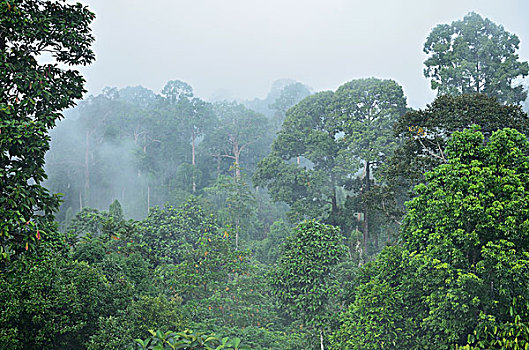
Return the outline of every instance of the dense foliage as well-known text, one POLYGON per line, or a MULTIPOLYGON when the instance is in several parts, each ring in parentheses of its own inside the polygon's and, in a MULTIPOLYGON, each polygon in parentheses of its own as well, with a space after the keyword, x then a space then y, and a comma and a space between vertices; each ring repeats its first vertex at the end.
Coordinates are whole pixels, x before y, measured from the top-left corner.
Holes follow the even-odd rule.
POLYGON ((39 223, 45 220, 53 220, 53 214, 58 208, 60 202, 57 196, 49 193, 42 185, 46 177, 44 170, 44 155, 48 151, 50 139, 47 131, 62 117, 61 110, 74 105, 75 100, 82 98, 84 80, 78 71, 60 68, 58 64, 75 65, 86 65, 93 61, 94 55, 90 47, 94 39, 88 26, 94 18, 94 14, 80 4, 73 5, 42 0, 18 0, 13 2, 1 1, 0 6, 0 218, 0 265, 22 252, 33 248, 36 241, 40 239, 39 223), (40 64, 37 58, 45 52, 50 52, 54 63, 40 64))
POLYGON ((475 128, 455 133, 446 148, 447 163, 439 166, 426 174, 427 183, 417 186, 418 196, 408 204, 409 210, 402 227, 402 247, 387 248, 374 262, 363 269, 356 295, 348 311, 343 315, 342 324, 334 339, 338 348, 413 348, 432 349, 449 348, 468 344, 481 348, 501 333, 502 337, 513 340, 520 333, 497 330, 512 326, 521 331, 526 323, 527 277, 529 262, 528 238, 529 204, 524 194, 529 184, 529 143, 526 137, 513 129, 503 129, 492 134, 488 142, 484 142, 484 135, 475 128))
POLYGON ((270 283, 273 289, 273 293, 291 315, 302 320, 307 326, 319 329, 323 348, 323 331, 329 321, 333 308, 333 303, 336 299, 339 286, 333 277, 337 265, 345 256, 347 249, 343 241, 344 239, 338 228, 313 221, 304 221, 296 226, 291 236, 286 239, 278 264, 271 271, 270 283))
POLYGON ((395 136, 401 141, 393 153, 384 165, 382 172, 384 180, 376 189, 374 198, 387 215, 399 221, 405 212, 404 202, 414 195, 413 188, 420 183, 425 181, 424 172, 433 170, 437 166, 447 162, 445 151, 446 143, 453 132, 461 131, 475 124, 480 126, 487 140, 495 130, 507 127, 516 129, 525 135, 529 135, 529 120, 527 115, 520 106, 508 105, 503 105, 494 98, 481 94, 464 94, 456 96, 447 95, 439 96, 423 110, 412 110, 402 115, 394 125, 395 136))
POLYGON ((355 79, 335 90, 312 94, 309 87, 291 80, 277 81, 266 98, 242 102, 208 102, 197 97, 188 83, 171 79, 159 94, 142 87, 110 88, 81 102, 52 133, 53 144, 46 157, 50 191, 63 193, 63 202, 43 187, 43 162, 51 139, 47 132, 83 92, 83 79, 77 71, 60 68, 59 64, 89 64, 93 59, 89 25, 95 16, 83 6, 48 0, 0 0, 0 347, 4 349, 252 349, 455 349, 527 348, 529 343, 529 203, 525 195, 529 185, 528 117, 517 104, 526 96, 522 88, 513 85, 514 79, 528 74, 527 63, 517 61, 518 38, 473 12, 460 21, 435 27, 425 43, 427 74, 440 95, 423 110, 409 110, 402 87, 391 79, 355 79), (41 66, 37 58, 43 51, 51 51, 55 63, 41 66))
POLYGON ((378 250, 378 240, 382 227, 369 220, 371 215, 366 197, 375 179, 372 168, 381 165, 396 145, 396 140, 392 135, 392 125, 406 109, 406 101, 401 87, 394 81, 371 78, 351 81, 341 86, 334 92, 321 92, 306 98, 290 109, 282 127, 272 145, 272 152, 260 162, 253 179, 256 184, 268 187, 274 200, 283 201, 291 205, 290 218, 295 221, 307 218, 317 218, 331 224, 338 225, 349 234, 358 223, 362 226, 363 238, 363 252, 367 251, 368 237, 374 245, 374 250, 378 250), (362 213, 362 220, 352 218, 354 212, 362 213))
POLYGON ((431 88, 437 91, 439 95, 448 94, 482 93, 497 98, 501 103, 518 104, 524 101, 527 97, 527 93, 521 85, 514 86, 517 78, 527 76, 529 72, 529 63, 520 61, 517 52, 520 40, 517 36, 506 31, 501 25, 497 25, 487 18, 483 18, 477 13, 471 12, 462 20, 436 26, 429 35, 424 45, 424 52, 429 56, 425 63, 424 75, 431 79, 431 88))

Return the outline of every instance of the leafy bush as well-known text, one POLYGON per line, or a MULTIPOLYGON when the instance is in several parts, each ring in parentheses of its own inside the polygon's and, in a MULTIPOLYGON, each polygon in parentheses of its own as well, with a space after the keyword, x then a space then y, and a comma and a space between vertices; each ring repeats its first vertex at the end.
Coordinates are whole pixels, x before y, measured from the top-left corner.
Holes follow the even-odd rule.
POLYGON ((186 330, 177 333, 169 331, 164 333, 158 330, 157 332, 151 330, 152 337, 145 339, 146 340, 137 339, 136 342, 137 349, 151 349, 156 350, 171 349, 200 350, 198 349, 209 350, 218 350, 222 349, 231 350, 237 350, 250 349, 247 347, 240 345, 241 341, 239 338, 232 338, 226 337, 220 338, 200 332, 194 332, 190 330, 186 330))

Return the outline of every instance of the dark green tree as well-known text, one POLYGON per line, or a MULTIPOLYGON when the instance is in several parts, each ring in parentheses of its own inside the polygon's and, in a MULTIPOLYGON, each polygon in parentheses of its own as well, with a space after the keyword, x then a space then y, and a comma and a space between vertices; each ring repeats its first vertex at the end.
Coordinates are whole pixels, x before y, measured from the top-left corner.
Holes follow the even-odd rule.
POLYGON ((149 214, 139 225, 141 243, 146 245, 152 262, 156 266, 162 263, 179 263, 188 250, 195 249, 200 245, 200 241, 206 232, 217 232, 219 229, 216 217, 211 213, 204 209, 198 199, 194 197, 191 197, 177 208, 171 206, 167 206, 163 208, 154 207, 150 210, 149 214))
MULTIPOLYGON (((336 115, 334 122, 338 131, 344 134, 340 140, 341 148, 338 156, 347 164, 345 168, 354 169, 354 163, 363 164, 363 178, 360 193, 365 197, 371 190, 371 186, 374 179, 372 172, 373 167, 380 167, 385 160, 393 151, 397 147, 398 141, 393 135, 393 126, 399 118, 407 111, 406 100, 401 86, 393 80, 384 80, 373 78, 351 81, 339 87, 335 93, 333 99, 332 113, 336 115)), ((367 240, 370 234, 369 224, 370 220, 369 202, 363 197, 362 201, 363 221, 363 239, 364 251, 367 251, 367 240)), ((373 237, 375 250, 378 250, 378 234, 374 232, 373 237)))
POLYGON ((48 256, 37 264, 21 269, 15 279, 4 275, 0 276, 0 338, 4 349, 21 349, 70 348, 83 349, 90 336, 97 331, 99 318, 115 314, 118 309, 125 308, 132 298, 132 291, 126 282, 113 283, 108 281, 102 273, 85 262, 69 261, 51 256, 48 256))
POLYGON ((149 334, 149 330, 154 329, 164 331, 171 329, 185 329, 186 323, 182 314, 181 303, 179 300, 168 300, 164 296, 152 297, 142 295, 131 301, 124 310, 120 310, 117 314, 106 317, 100 317, 98 323, 99 329, 91 336, 86 349, 95 350, 104 348, 121 349, 130 349, 135 339, 142 338, 149 334))
POLYGON ((487 140, 495 130, 507 127, 516 129, 524 134, 529 135, 529 119, 519 106, 502 105, 495 98, 480 94, 466 94, 457 96, 445 95, 438 97, 423 110, 412 110, 400 117, 394 128, 395 135, 402 141, 384 167, 384 175, 385 185, 382 189, 379 203, 389 216, 400 222, 404 211, 404 201, 409 199, 409 194, 414 186, 424 181, 424 173, 447 161, 445 150, 447 141, 453 132, 463 130, 474 124, 480 125, 482 132, 487 140))
POLYGON ((417 186, 418 196, 409 203, 409 211, 404 221, 401 234, 403 248, 390 248, 376 261, 375 266, 368 266, 352 303, 342 320, 340 339, 348 339, 349 348, 398 348, 441 349, 483 342, 514 328, 522 331, 528 322, 525 309, 529 296, 526 276, 529 271, 529 202, 524 194, 529 184, 529 143, 526 136, 512 129, 504 129, 494 132, 486 143, 484 134, 475 129, 454 133, 445 151, 447 161, 426 174, 426 183, 417 186), (515 299, 521 307, 512 308, 515 299))
POLYGON ((321 348, 323 350, 323 333, 326 327, 333 306, 332 302, 338 291, 338 286, 333 276, 333 272, 337 264, 344 259, 347 249, 339 228, 312 220, 302 222, 295 227, 291 235, 286 239, 278 263, 272 270, 270 276, 270 282, 273 294, 292 316, 299 318, 308 326, 319 331, 321 348))
POLYGON ((409 252, 399 246, 385 247, 377 257, 375 262, 368 262, 359 269, 353 282, 353 289, 349 307, 340 317, 340 323, 331 338, 331 349, 404 349, 425 348, 429 347, 418 347, 420 332, 415 316, 424 314, 424 308, 414 303, 416 299, 421 297, 421 289, 416 286, 424 281, 418 281, 413 274, 409 265, 409 252))
POLYGON ((306 98, 288 110, 287 115, 282 127, 272 145, 272 152, 260 161, 256 172, 253 178, 254 184, 267 188, 273 200, 285 202, 291 206, 289 215, 292 221, 300 221, 306 218, 315 218, 332 223, 339 223, 340 207, 338 201, 337 188, 342 186, 342 168, 337 160, 339 148, 333 116, 328 113, 328 109, 332 102, 333 92, 320 92, 306 98))
POLYGON ((0 2, 0 218, 0 260, 4 262, 30 247, 36 236, 36 228, 31 224, 43 220, 50 220, 59 205, 59 198, 49 193, 41 184, 46 177, 43 167, 45 154, 49 147, 48 131, 62 117, 61 110, 74 105, 74 100, 82 97, 84 80, 77 70, 59 68, 59 64, 72 65, 87 65, 95 59, 90 47, 94 39, 89 26, 95 15, 80 4, 71 5, 60 1, 30 0, 16 0, 0 2), (54 59, 52 64, 40 64, 37 57, 48 51, 54 59))
MULTIPOLYGON (((401 87, 393 81, 371 78, 351 81, 339 87, 336 92, 322 92, 309 96, 288 110, 286 118, 272 146, 272 152, 261 161, 254 177, 255 184, 267 187, 274 201, 284 201, 291 206, 290 215, 291 219, 316 218, 335 225, 340 225, 345 232, 349 232, 355 227, 352 218, 354 212, 363 212, 363 251, 366 252, 370 218, 366 196, 370 192, 374 178, 372 168, 380 166, 397 145, 397 140, 392 134, 392 126, 406 110, 406 101, 401 87)), ((373 224, 373 240, 376 248, 379 234, 373 224)))
POLYGON ((496 97, 501 103, 520 104, 526 99, 527 94, 522 85, 514 86, 517 78, 527 76, 529 72, 529 66, 527 62, 520 62, 516 52, 520 42, 517 36, 506 31, 503 26, 498 25, 472 11, 461 20, 436 26, 429 35, 424 46, 424 52, 430 57, 424 62, 426 67, 424 71, 424 76, 431 79, 431 88, 438 91, 438 95, 447 94, 480 93, 496 97))

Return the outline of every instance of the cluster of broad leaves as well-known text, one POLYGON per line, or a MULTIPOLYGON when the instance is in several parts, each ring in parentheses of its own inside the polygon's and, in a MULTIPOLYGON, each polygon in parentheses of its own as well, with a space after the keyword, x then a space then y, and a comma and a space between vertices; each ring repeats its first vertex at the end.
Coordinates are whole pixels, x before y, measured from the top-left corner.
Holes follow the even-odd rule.
POLYGON ((221 339, 202 333, 196 333, 186 329, 185 331, 176 333, 174 332, 149 331, 153 335, 145 341, 137 338, 136 342, 137 348, 142 349, 162 350, 167 349, 171 350, 180 349, 190 349, 219 350, 223 349, 230 350, 249 349, 244 346, 240 346, 241 340, 238 338, 233 338, 225 337, 221 339))
POLYGON ((529 183, 529 143, 526 136, 513 129, 504 129, 494 132, 486 143, 482 132, 477 127, 461 132, 455 132, 446 149, 447 162, 426 173, 426 183, 416 187, 417 195, 408 205, 408 212, 402 227, 400 245, 384 249, 377 259, 361 269, 354 299, 348 309, 342 316, 341 325, 333 339, 337 348, 377 349, 382 348, 410 348, 433 349, 460 347, 481 349, 500 348, 524 348, 527 341, 528 314, 529 232, 529 202, 525 196, 529 183))

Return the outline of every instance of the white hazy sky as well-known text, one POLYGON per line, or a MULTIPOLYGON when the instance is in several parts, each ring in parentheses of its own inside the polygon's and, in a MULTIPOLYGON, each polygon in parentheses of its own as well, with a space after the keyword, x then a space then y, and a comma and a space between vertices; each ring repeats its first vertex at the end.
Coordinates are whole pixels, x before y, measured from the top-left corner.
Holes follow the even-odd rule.
POLYGON ((264 98, 273 81, 282 78, 290 78, 309 85, 316 91, 335 89, 346 81, 366 77, 392 78, 402 85, 412 107, 421 108, 435 97, 422 73, 425 56, 422 49, 426 37, 435 25, 460 19, 471 10, 505 27, 507 31, 517 34, 521 41, 519 53, 521 59, 529 61, 529 0, 519 0, 313 0, 79 0, 95 12, 97 17, 92 26, 96 39, 95 46, 96 62, 81 70, 87 80, 89 94, 97 94, 106 86, 123 87, 141 85, 158 93, 167 81, 177 79, 188 82, 199 96, 207 99, 221 89, 228 90, 232 96, 241 99, 264 98))

